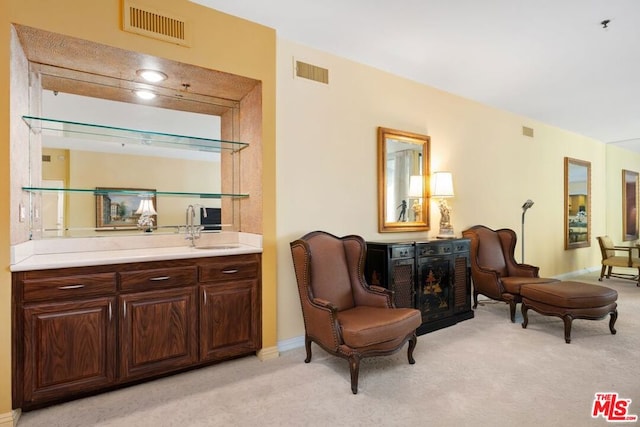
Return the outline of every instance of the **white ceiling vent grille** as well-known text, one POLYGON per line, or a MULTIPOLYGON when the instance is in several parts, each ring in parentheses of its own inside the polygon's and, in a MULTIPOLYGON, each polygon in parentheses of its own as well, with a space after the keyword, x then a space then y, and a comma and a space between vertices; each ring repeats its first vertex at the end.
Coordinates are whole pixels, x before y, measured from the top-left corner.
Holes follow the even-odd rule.
POLYGON ((180 17, 138 5, 134 1, 123 0, 123 30, 129 32, 185 46, 191 46, 189 28, 186 22, 180 17))
POLYGON ((326 84, 328 84, 329 76, 328 78, 329 71, 328 69, 317 66, 300 61, 295 61, 295 76, 307 79, 326 84))

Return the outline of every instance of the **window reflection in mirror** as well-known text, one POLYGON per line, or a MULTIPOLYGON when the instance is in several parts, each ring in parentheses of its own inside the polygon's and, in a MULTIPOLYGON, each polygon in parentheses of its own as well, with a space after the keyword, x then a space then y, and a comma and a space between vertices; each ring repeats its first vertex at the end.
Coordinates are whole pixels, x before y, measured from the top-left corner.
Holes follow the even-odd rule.
POLYGON ((638 220, 638 191, 639 176, 638 172, 623 170, 622 173, 622 194, 623 230, 623 241, 633 241, 639 239, 638 220))
POLYGON ((590 162, 565 157, 565 249, 572 249, 590 246, 591 232, 590 222, 591 204, 590 194, 591 184, 591 166, 590 162))
MULTIPOLYGON (((168 192, 221 193, 221 170, 219 153, 164 148, 142 143, 137 145, 125 140, 121 143, 104 142, 76 137, 71 138, 42 134, 42 187, 67 188, 156 188, 168 192)), ((55 119, 215 139, 220 139, 220 117, 211 115, 164 109, 149 106, 47 91, 42 92, 42 116, 55 119)), ((109 234, 105 229, 97 231, 96 197, 91 193, 48 192, 43 194, 42 223, 42 237, 73 237, 109 234)), ((184 225, 186 207, 190 204, 203 204, 200 198, 158 196, 156 203, 156 232, 176 232, 178 226, 184 225)), ((221 199, 206 199, 207 208, 221 208, 221 199)), ((136 233, 136 222, 132 220, 131 227, 136 233)))
POLYGON ((380 127, 378 131, 378 170, 379 232, 429 231, 429 205, 428 194, 429 158, 429 144, 430 140, 428 136, 380 127))

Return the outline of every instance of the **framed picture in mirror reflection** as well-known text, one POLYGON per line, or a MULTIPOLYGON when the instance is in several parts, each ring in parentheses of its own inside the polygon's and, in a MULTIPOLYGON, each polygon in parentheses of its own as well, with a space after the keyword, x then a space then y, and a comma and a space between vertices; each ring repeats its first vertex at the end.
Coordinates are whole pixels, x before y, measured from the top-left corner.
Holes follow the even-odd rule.
POLYGON ((139 220, 143 215, 153 219, 154 227, 157 227, 157 206, 155 194, 156 189, 130 188, 96 187, 95 195, 96 201, 96 230, 131 230, 139 228, 139 220))

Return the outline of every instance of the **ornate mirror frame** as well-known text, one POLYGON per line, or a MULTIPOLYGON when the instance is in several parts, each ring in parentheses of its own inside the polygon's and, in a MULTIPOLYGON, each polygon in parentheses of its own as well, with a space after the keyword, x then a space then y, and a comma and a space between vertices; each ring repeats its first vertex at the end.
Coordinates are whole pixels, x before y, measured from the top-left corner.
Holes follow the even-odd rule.
POLYGON ((639 237, 638 195, 639 177, 639 173, 637 172, 626 170, 622 170, 622 209, 623 237, 623 241, 636 241, 639 237))
POLYGON ((564 174, 565 180, 564 184, 565 202, 564 216, 565 230, 565 249, 573 249, 591 246, 591 237, 591 162, 565 157, 564 168, 564 174))
POLYGON ((378 214, 379 232, 403 232, 426 231, 430 230, 429 221, 429 190, 430 140, 429 136, 392 129, 379 127, 378 132, 378 214))

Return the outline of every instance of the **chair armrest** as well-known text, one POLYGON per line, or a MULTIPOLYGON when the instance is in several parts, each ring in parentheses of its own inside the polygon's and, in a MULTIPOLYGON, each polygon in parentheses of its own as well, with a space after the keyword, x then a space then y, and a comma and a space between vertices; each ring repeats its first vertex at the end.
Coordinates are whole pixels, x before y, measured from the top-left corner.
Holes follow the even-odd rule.
POLYGON ((482 267, 476 264, 475 268, 472 268, 472 276, 474 289, 478 290, 481 293, 495 299, 500 299, 504 290, 500 280, 500 274, 495 270, 482 267))
POLYGON ((380 286, 375 285, 371 285, 370 284, 369 289, 375 292, 383 294, 392 296, 394 293, 394 291, 388 289, 380 286))
POLYGON ((320 306, 317 308, 326 308, 332 311, 333 312, 337 312, 337 306, 336 306, 332 303, 326 300, 319 298, 312 298, 312 303, 317 306, 320 306))
POLYGON ((627 267, 631 267, 633 266, 632 253, 632 249, 634 248, 627 246, 614 246, 612 249, 615 251, 622 252, 626 252, 628 255, 627 267))
POLYGON ((515 264, 512 268, 514 269, 510 273, 511 276, 530 277, 538 277, 539 267, 526 264, 515 264))

